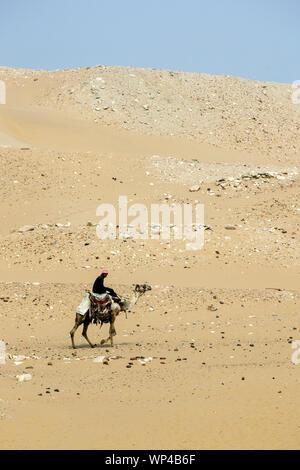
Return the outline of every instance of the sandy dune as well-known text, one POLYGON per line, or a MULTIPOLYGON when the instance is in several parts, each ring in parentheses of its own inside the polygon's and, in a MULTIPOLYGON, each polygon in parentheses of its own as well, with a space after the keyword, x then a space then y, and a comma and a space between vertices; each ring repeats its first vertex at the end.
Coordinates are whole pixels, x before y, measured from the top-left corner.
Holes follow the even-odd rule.
POLYGON ((299 339, 299 194, 300 108, 291 104, 289 85, 254 82, 230 77, 110 67, 48 72, 0 68, 0 78, 7 83, 7 105, 0 105, 0 210, 2 218, 0 229, 0 313, 2 325, 0 340, 6 341, 6 364, 0 364, 0 449, 58 448, 111 449, 210 449, 299 448, 299 415, 297 403, 300 366, 292 363, 293 341, 299 339), (103 202, 117 204, 119 195, 127 195, 130 204, 143 203, 150 210, 151 203, 203 203, 205 208, 205 245, 201 251, 186 251, 184 240, 98 240, 96 233, 96 207, 103 202), (93 324, 88 335, 98 346, 92 350, 78 332, 75 338, 78 348, 72 351, 69 334, 81 296, 104 267, 111 272, 106 283, 127 296, 135 283, 148 282, 154 288, 137 303, 132 312, 117 319, 115 347, 100 346, 100 339, 107 336, 107 325, 99 332, 93 324), (30 381, 18 382, 16 375, 31 374, 30 381), (93 360, 103 354, 108 360, 108 365, 93 360), (142 365, 139 357, 153 358, 142 365), (196 184, 199 191, 189 191, 196 184), (29 224, 30 230, 19 230, 29 224))

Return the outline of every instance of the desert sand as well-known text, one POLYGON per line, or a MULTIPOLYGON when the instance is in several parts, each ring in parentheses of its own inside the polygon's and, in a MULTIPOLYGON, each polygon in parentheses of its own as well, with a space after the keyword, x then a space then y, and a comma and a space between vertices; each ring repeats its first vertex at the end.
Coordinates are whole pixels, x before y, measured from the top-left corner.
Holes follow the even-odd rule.
POLYGON ((233 77, 154 70, 101 66, 72 70, 44 71, 0 68, 0 79, 6 83, 6 104, 0 104, 0 210, 2 223, 0 227, 0 339, 6 343, 6 364, 0 364, 0 449, 285 449, 300 448, 299 378, 300 366, 292 361, 293 341, 299 340, 299 195, 300 107, 291 101, 291 87, 287 84, 257 82, 233 77), (117 205, 119 195, 126 195, 131 204, 176 203, 203 203, 205 208, 205 242, 202 251, 186 250, 184 240, 139 240, 131 239, 99 240, 96 233, 98 204, 107 203, 117 205), (87 334, 96 347, 91 349, 78 330, 74 338, 78 349, 72 350, 69 332, 74 324, 76 308, 102 268, 110 271, 106 284, 127 297, 136 283, 149 283, 152 287, 126 316, 122 313, 117 319, 114 347, 99 342, 108 336, 108 327, 90 326, 87 334), (18 380, 27 373, 29 380, 18 380))

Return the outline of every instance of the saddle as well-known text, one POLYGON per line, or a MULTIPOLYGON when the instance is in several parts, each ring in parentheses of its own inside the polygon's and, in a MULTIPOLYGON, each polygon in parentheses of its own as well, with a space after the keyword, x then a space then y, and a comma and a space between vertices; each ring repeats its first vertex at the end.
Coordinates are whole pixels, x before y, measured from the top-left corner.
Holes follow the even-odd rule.
POLYGON ((111 311, 112 299, 110 295, 105 293, 101 295, 89 292, 89 295, 91 304, 90 313, 92 321, 97 324, 99 321, 102 327, 102 323, 108 323, 111 318, 111 311))

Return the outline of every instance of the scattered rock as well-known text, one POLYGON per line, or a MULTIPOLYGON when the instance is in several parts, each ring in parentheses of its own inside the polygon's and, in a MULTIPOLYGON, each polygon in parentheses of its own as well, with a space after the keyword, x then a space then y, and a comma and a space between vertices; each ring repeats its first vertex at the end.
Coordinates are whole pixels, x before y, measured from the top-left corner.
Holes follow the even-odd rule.
POLYGON ((216 311, 217 310, 217 306, 216 308, 213 304, 210 305, 206 308, 210 311, 216 311))
POLYGON ((16 378, 17 378, 19 382, 28 381, 32 379, 32 375, 30 374, 20 374, 22 375, 17 375, 16 378))
POLYGON ((196 192, 200 190, 200 186, 199 185, 195 185, 189 188, 190 193, 191 192, 196 192))
POLYGON ((98 363, 103 363, 104 359, 105 361, 105 356, 99 356, 95 358, 94 357, 93 362, 98 363))
POLYGON ((30 225, 26 225, 24 226, 20 228, 19 228, 18 232, 21 233, 30 232, 28 231, 32 231, 36 228, 34 226, 30 225))

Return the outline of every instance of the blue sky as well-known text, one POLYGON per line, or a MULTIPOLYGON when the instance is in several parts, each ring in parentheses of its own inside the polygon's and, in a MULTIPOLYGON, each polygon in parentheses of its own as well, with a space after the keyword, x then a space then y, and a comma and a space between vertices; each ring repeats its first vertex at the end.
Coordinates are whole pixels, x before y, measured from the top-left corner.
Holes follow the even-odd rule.
POLYGON ((300 79, 300 0, 115 0, 0 0, 0 65, 26 68, 53 69, 100 65, 116 65, 233 75, 251 79, 289 83, 300 79))

